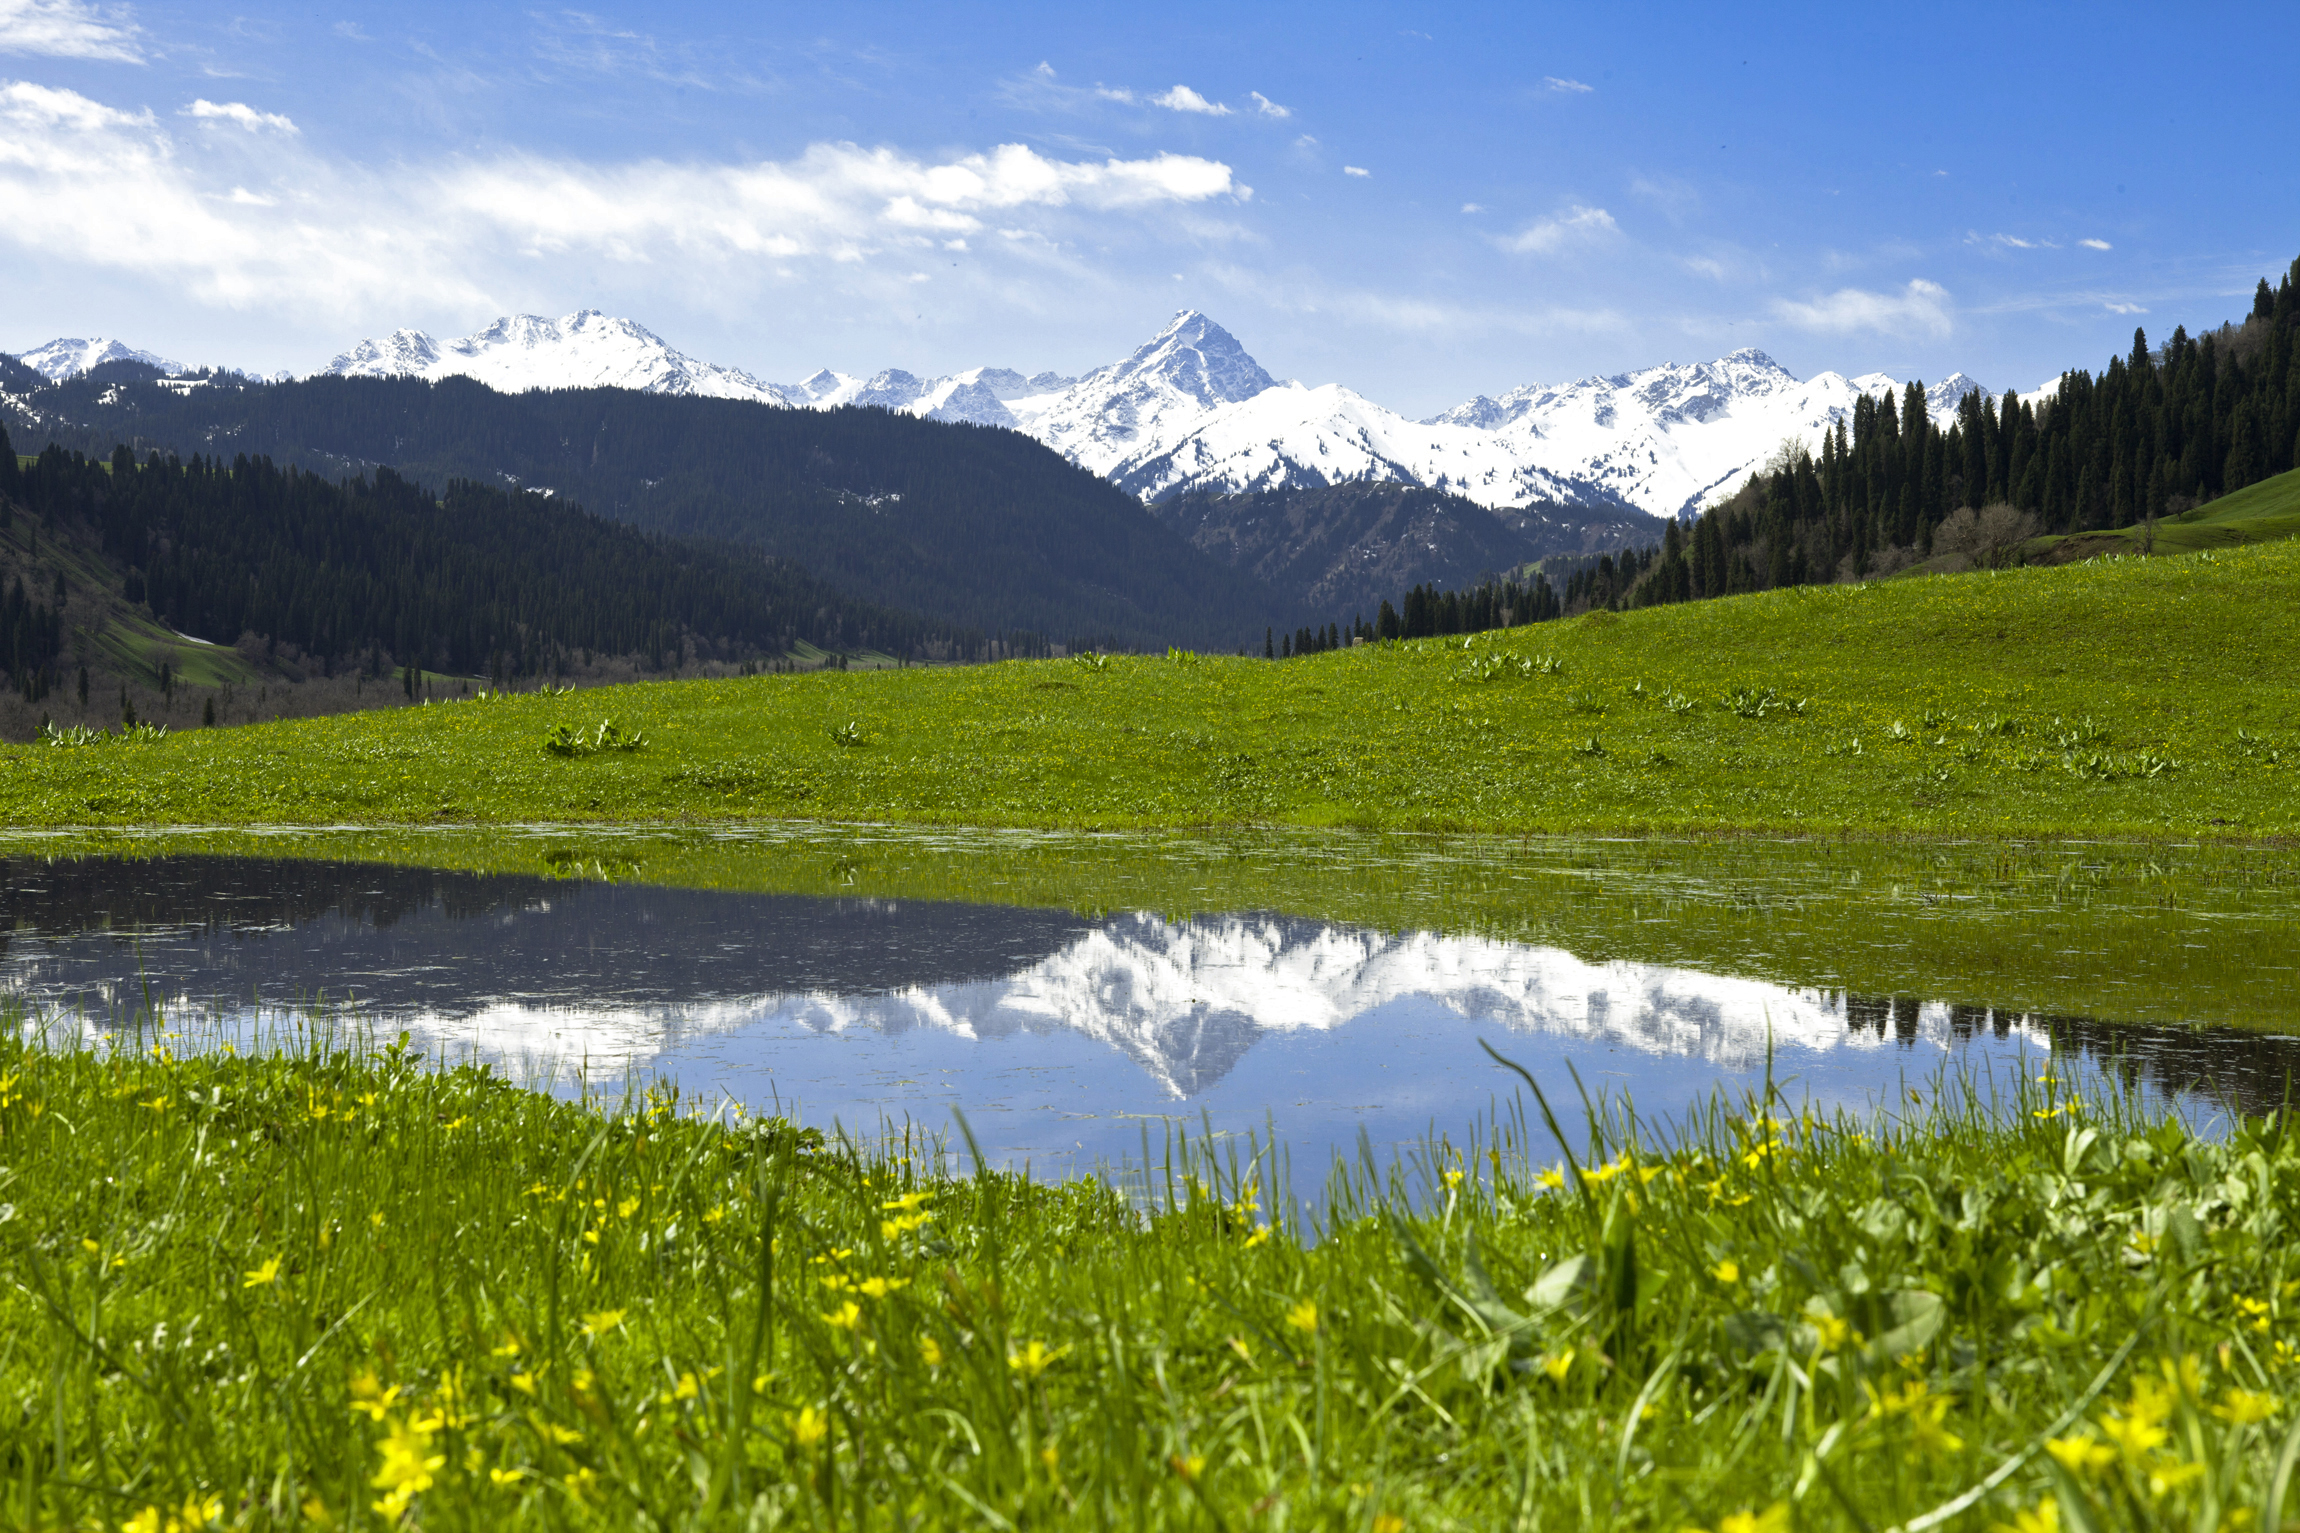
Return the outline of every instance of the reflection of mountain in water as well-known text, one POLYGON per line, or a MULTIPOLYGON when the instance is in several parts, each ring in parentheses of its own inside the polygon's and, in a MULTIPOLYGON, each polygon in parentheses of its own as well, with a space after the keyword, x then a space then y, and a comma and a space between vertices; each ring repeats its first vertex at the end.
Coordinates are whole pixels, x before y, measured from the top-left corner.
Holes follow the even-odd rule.
POLYGON ((175 1008, 245 1010, 255 996, 272 1007, 328 996, 357 1015, 487 1051, 664 1062, 702 1038, 765 1026, 894 1035, 924 1028, 972 1040, 1080 1032, 1133 1059, 1170 1097, 1194 1097, 1222 1081, 1266 1034, 1327 1032, 1397 1003, 1438 1006, 1471 1021, 1744 1071, 1761 1065, 1768 1049, 1835 1051, 1955 1044, 2019 1031, 2116 1058, 2128 1080, 2259 1108, 2278 1103, 2300 1039, 2137 1026, 1788 987, 1657 964, 1584 961, 1562 950, 1426 932, 1392 934, 1273 916, 1214 916, 1173 924, 1145 914, 1091 922, 1060 912, 946 904, 734 894, 374 867, 210 858, 62 862, 0 861, 0 988, 116 1022, 140 1007, 145 985, 175 1008))

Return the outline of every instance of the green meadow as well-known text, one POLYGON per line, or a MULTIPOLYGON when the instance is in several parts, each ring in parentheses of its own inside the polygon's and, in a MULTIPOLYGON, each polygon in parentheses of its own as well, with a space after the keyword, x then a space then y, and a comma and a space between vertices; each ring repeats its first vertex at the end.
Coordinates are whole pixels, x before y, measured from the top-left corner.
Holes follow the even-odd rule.
POLYGON ((11 1019, 0 1072, 0 1521, 13 1528, 1198 1529, 2115 1529, 2283 1527, 2300 1439, 2292 1227, 2300 1144, 2276 1116, 2210 1138, 2116 1100, 2089 1104, 2048 1073, 1984 1102, 1949 1085, 1876 1119, 1815 1118, 1774 1097, 1712 1102, 1665 1139, 1612 1102, 1553 1136, 1541 1102, 1394 1164, 1300 1175, 1262 1147, 1169 1140, 1136 1177, 1049 1185, 993 1171, 916 1136, 865 1146, 691 1106, 668 1089, 576 1100, 520 1089, 487 1072, 299 1035, 254 1058, 147 1034, 107 1049, 26 1039, 11 1019))
POLYGON ((1277 826, 1508 833, 1846 833, 2282 840, 2300 824, 2290 776, 2300 757, 2300 544, 2283 540, 2187 554, 1771 592, 1453 638, 1370 646, 1288 661, 1174 654, 687 681, 479 700, 69 747, 15 746, 0 756, 0 811, 11 825, 484 824, 802 819, 1015 827, 1277 826))
MULTIPOLYGON (((2202 1125, 2067 1079, 1936 1080, 1878 1116, 1816 1118, 1791 1095, 1711 1100, 1661 1126, 1617 1100, 1554 1104, 1529 1090, 1493 1121, 1447 1125, 1400 1163, 1301 1167, 1276 1146, 1175 1135, 1109 1176, 1047 1183, 980 1166, 956 1131, 852 1143, 640 1082, 524 1082, 316 1028, 233 1049, 159 1030, 99 1039, 11 1013, 0 1043, 0 1527, 120 1529, 1238 1529, 2076 1530, 2285 1528, 2300 1451, 2296 1144, 2286 1115, 2202 1125)), ((0 747, 1 849, 14 856, 274 855, 745 890, 1170 912, 1276 910, 1377 927, 1446 929, 1809 985, 2074 1015, 2291 1028, 2300 921, 2287 845, 2300 819, 2300 542, 2257 540, 2293 508, 2247 491, 2157 530, 2153 556, 1772 593, 1280 661, 1180 654, 810 673, 494 696, 301 721, 0 747)))

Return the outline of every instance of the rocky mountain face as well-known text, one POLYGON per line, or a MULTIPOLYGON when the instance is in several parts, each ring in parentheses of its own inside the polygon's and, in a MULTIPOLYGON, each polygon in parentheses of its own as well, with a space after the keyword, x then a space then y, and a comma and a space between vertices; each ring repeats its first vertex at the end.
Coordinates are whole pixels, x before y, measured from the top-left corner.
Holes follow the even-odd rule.
POLYGON ((1546 504, 1496 509, 1458 495, 1414 485, 1378 481, 1262 490, 1233 495, 1193 493, 1155 502, 1151 510, 1201 550, 1248 572, 1312 612, 1371 617, 1385 599, 1393 602, 1418 583, 1458 588, 1546 557, 1604 552, 1658 541, 1665 523, 1634 509, 1595 509, 1546 504))

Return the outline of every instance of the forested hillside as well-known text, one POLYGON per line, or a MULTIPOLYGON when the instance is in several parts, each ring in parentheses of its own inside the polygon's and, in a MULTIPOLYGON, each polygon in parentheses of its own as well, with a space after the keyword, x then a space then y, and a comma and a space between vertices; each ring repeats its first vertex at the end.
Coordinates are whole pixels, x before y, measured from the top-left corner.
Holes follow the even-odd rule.
POLYGON ((1185 495, 1159 502, 1151 509, 1198 548, 1254 576, 1316 615, 1348 620, 1413 587, 1462 586, 1551 556, 1609 551, 1660 539, 1662 520, 1634 510, 1537 505, 1498 509, 1433 489, 1385 481, 1268 490, 1234 495, 1185 495))
MULTIPOLYGON (((101 592, 164 629, 247 650, 251 663, 285 655, 322 673, 416 670, 511 679, 586 671, 608 656, 629 659, 641 671, 678 670, 691 661, 778 663, 792 645, 946 659, 981 653, 981 634, 849 599, 790 563, 751 550, 684 544, 597 518, 561 501, 455 480, 438 496, 389 469, 341 482, 249 457, 136 458, 124 445, 103 461, 53 446, 22 463, 0 431, 0 526, 30 533, 8 539, 12 578, 0 595, 0 659, 23 698, 36 702, 94 657, 107 623, 88 611, 76 619, 81 651, 66 655, 65 603, 101 592)), ((109 658, 140 668, 113 643, 109 658)))
POLYGON ((2071 370, 2042 402, 1968 394, 1953 419, 1932 421, 1916 384, 1900 401, 1863 402, 1850 423, 1825 436, 1819 453, 1779 457, 1726 504, 1706 512, 1688 531, 1671 526, 1660 557, 1623 601, 1638 605, 1890 573, 1927 558, 1957 565, 2001 556, 2036 533, 2073 534, 2175 515, 2294 467, 2300 447, 2300 266, 2297 260, 2275 288, 2260 280, 2249 316, 2194 338, 2179 327, 2159 350, 2137 329, 2129 356, 2112 358, 2100 374, 2071 370))
POLYGON ((1192 548, 1123 492, 1017 432, 920 420, 879 410, 795 411, 739 401, 597 389, 502 395, 472 381, 325 377, 272 385, 222 375, 189 390, 114 363, 84 378, 24 395, 12 388, 11 416, 25 437, 108 454, 115 440, 148 451, 263 456, 340 478, 388 465, 419 483, 457 480, 554 492, 611 518, 659 533, 745 545, 789 560, 850 595, 985 632, 1029 630, 1054 643, 1160 648, 1170 643, 1227 649, 1259 644, 1265 625, 1298 615, 1252 578, 1192 548))

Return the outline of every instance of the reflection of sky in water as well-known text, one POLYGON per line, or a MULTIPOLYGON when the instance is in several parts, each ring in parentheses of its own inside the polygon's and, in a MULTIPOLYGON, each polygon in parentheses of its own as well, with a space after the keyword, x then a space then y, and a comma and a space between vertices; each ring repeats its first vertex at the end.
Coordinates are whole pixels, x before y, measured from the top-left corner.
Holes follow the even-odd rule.
POLYGON ((247 1022, 320 999, 376 1031, 412 1030, 435 1051, 618 1080, 628 1071, 675 1076, 687 1090, 865 1130, 905 1118, 940 1132, 960 1105, 991 1152, 1051 1168, 1136 1155, 1167 1118, 1239 1131, 1272 1126, 1304 1166, 1354 1145, 1361 1127, 1379 1147, 1464 1128, 1515 1084, 1476 1045, 1484 1039, 1534 1072, 1555 1101, 1576 1101, 1569 1062, 1592 1091, 1631 1092, 1644 1112, 1676 1113, 1714 1086, 1755 1088, 1770 1067, 1796 1098, 1866 1109, 1956 1061, 2006 1082, 2035 1071, 2048 1031, 2137 1052, 2139 1079, 2249 1097, 2282 1078, 2283 1041, 2181 1034, 1811 990, 1652 964, 1586 962, 1562 950, 1426 932, 1384 933, 1274 916, 1076 918, 1066 912, 619 887, 341 866, 176 859, 142 864, 7 862, 0 987, 116 1024, 151 995, 169 1010, 247 1022))

